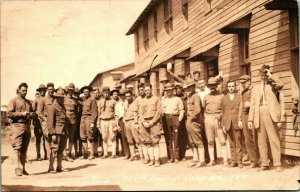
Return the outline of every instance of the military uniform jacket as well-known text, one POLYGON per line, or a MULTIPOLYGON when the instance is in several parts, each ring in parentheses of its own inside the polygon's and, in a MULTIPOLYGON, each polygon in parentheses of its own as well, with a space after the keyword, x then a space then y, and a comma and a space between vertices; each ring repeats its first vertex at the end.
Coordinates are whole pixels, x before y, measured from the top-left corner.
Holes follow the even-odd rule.
POLYGON ((47 113, 47 125, 49 133, 50 134, 65 134, 66 115, 66 110, 64 106, 59 104, 56 102, 55 101, 48 110, 47 113))
POLYGON ((96 124, 98 116, 98 110, 96 100, 91 96, 87 97, 89 98, 83 98, 82 103, 82 115, 90 115, 92 119, 92 123, 96 124))
POLYGON ((66 110, 66 114, 68 122, 72 124, 75 124, 76 122, 76 114, 78 110, 77 107, 78 109, 78 104, 77 100, 73 97, 66 96, 64 99, 64 106, 66 110))
POLYGON ((55 100, 54 97, 51 97, 48 95, 44 97, 38 102, 37 113, 37 114, 41 122, 46 121, 47 119, 47 112, 52 104, 53 104, 54 100, 55 100))
POLYGON ((9 117, 12 121, 12 123, 29 123, 30 121, 29 115, 28 117, 24 116, 20 113, 25 112, 33 112, 33 110, 32 105, 30 101, 18 95, 18 96, 14 98, 9 102, 7 111, 8 119, 9 117))
POLYGON ((188 95, 187 100, 187 110, 186 115, 192 119, 193 120, 200 120, 199 117, 200 117, 201 109, 201 101, 199 95, 195 92, 189 97, 188 95))

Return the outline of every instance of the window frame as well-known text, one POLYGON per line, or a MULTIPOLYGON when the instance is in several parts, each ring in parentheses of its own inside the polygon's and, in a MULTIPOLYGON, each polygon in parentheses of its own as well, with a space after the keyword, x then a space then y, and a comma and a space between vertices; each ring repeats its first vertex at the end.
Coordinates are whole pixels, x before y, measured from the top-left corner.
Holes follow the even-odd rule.
POLYGON ((145 21, 143 24, 143 37, 144 47, 146 51, 149 49, 149 38, 148 25, 148 21, 145 21))
POLYGON ((165 29, 168 34, 170 34, 173 30, 173 21, 172 4, 172 0, 165 0, 163 1, 164 9, 164 17, 165 29))

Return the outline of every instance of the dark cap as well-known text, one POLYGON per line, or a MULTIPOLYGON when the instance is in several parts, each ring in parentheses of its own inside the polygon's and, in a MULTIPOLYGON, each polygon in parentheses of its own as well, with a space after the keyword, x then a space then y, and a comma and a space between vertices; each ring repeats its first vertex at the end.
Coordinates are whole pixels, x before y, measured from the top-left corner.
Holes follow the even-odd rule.
POLYGON ((75 84, 74 83, 70 83, 67 88, 69 90, 74 90, 75 92, 75 84))
POLYGON ((46 90, 47 88, 44 84, 40 84, 42 85, 39 85, 39 88, 35 90, 38 92, 40 92, 42 90, 46 90))
POLYGON ((113 89, 110 91, 111 96, 112 94, 113 96, 114 91, 115 92, 119 94, 119 89, 115 89, 117 88, 113 89))
POLYGON ((47 83, 47 88, 50 87, 54 87, 54 83, 50 82, 51 83, 47 83))
POLYGON ((90 91, 94 90, 91 88, 93 87, 87 86, 83 86, 80 90, 80 91, 82 94, 84 90, 87 89, 90 91))
POLYGON ((251 79, 249 75, 244 75, 242 76, 238 79, 240 83, 242 83, 250 80, 251 79))
POLYGON ((60 88, 56 89, 56 94, 53 96, 58 97, 64 97, 64 93, 65 93, 63 88, 62 87, 58 87, 60 88))
POLYGON ((260 73, 264 73, 266 69, 269 70, 270 70, 270 66, 265 64, 260 68, 260 73))
POLYGON ((110 88, 108 86, 104 86, 103 88, 102 86, 102 92, 110 92, 110 88))
POLYGON ((171 83, 167 83, 164 87, 164 91, 171 90, 175 89, 174 88, 174 85, 171 83))

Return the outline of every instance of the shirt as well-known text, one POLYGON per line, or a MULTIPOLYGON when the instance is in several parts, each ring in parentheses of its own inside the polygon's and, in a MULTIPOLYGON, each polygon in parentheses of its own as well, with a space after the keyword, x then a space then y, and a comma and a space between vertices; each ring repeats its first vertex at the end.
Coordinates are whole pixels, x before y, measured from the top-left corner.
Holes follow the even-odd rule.
POLYGON ((91 96, 87 97, 89 98, 83 98, 82 103, 82 116, 87 115, 91 115, 92 117, 92 123, 96 124, 95 123, 97 122, 98 112, 96 100, 91 96))
POLYGON ((114 117, 115 115, 115 106, 117 102, 113 99, 109 98, 109 99, 102 98, 100 101, 100 119, 110 119, 114 117))
POLYGON ((197 88, 196 91, 200 97, 201 101, 202 104, 204 101, 205 94, 206 95, 210 94, 210 92, 211 92, 209 88, 205 86, 204 91, 201 91, 201 90, 197 88))
POLYGON ((204 100, 204 104, 203 104, 205 111, 205 113, 210 114, 221 114, 222 110, 222 100, 223 96, 222 94, 218 95, 213 95, 209 94, 205 96, 204 100))
POLYGON ((187 100, 187 116, 191 117, 191 119, 195 119, 196 120, 198 116, 199 114, 200 116, 201 111, 200 102, 200 98, 198 94, 196 93, 193 94, 189 97, 188 95, 187 100))
POLYGON ((162 104, 163 112, 164 114, 175 115, 179 115, 180 113, 184 113, 184 108, 183 103, 181 99, 182 98, 176 97, 178 96, 174 96, 170 98, 166 97, 162 100, 162 104))
POLYGON ((120 101, 116 103, 115 110, 115 115, 119 118, 123 118, 124 114, 124 101, 120 100, 120 101))
POLYGON ((50 107, 54 101, 55 99, 49 95, 48 95, 44 97, 43 97, 38 104, 37 110, 37 114, 41 122, 47 120, 47 112, 50 107))
POLYGON ((124 101, 124 112, 125 110, 124 116, 124 120, 133 120, 135 116, 136 108, 136 102, 134 101, 133 100, 130 104, 127 100, 125 103, 124 101))
POLYGON ((61 105, 55 101, 50 107, 47 112, 47 127, 50 135, 51 134, 65 134, 66 113, 66 110, 64 106, 65 105, 61 105))
POLYGON ((78 106, 76 99, 73 97, 66 96, 64 99, 64 106, 66 110, 66 115, 68 120, 71 124, 75 124, 76 122, 76 114, 78 110, 77 108, 78 106))
POLYGON ((24 112, 33 112, 33 110, 31 102, 25 98, 22 98, 22 97, 18 95, 18 96, 14 98, 10 101, 8 105, 7 112, 8 118, 10 118, 11 119, 13 123, 28 123, 30 120, 29 116, 25 116, 21 114, 24 112))
POLYGON ((142 114, 140 115, 143 116, 144 118, 151 119, 152 119, 153 123, 155 123, 160 119, 162 112, 161 102, 160 99, 156 96, 152 96, 149 98, 145 97, 142 102, 141 106, 143 110, 142 114))

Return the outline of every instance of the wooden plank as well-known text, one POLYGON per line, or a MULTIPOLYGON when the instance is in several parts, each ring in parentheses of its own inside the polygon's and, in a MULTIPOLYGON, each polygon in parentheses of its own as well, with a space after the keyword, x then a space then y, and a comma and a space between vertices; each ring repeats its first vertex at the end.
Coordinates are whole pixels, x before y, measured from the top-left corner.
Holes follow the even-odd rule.
POLYGON ((293 143, 281 142, 281 148, 289 149, 294 150, 298 150, 299 152, 300 148, 300 143, 293 143))
POLYGON ((300 137, 294 136, 283 136, 282 139, 282 141, 292 143, 300 143, 300 137))
POLYGON ((300 137, 300 130, 296 131, 292 129, 281 129, 282 134, 286 136, 295 136, 300 137))
POLYGON ((265 20, 265 21, 253 26, 252 24, 251 28, 252 32, 254 32, 263 28, 268 27, 269 29, 273 29, 275 25, 276 28, 277 27, 283 25, 285 23, 287 23, 288 19, 288 13, 286 12, 284 13, 282 13, 276 16, 268 16, 269 19, 265 20))
POLYGON ((289 149, 281 148, 281 153, 286 155, 297 156, 295 157, 300 157, 300 151, 298 150, 293 150, 289 149))

